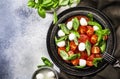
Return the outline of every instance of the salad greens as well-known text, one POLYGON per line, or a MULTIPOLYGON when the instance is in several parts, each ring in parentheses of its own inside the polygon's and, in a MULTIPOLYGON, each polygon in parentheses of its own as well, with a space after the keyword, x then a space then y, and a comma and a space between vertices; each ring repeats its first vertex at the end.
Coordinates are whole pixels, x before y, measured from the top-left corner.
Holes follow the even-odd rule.
POLYGON ((88 57, 89 55, 90 57, 91 47, 91 43, 87 40, 85 44, 86 49, 88 57))
POLYGON ((75 17, 72 21, 74 26, 73 25, 73 29, 77 31, 79 27, 79 20, 76 18, 75 17))

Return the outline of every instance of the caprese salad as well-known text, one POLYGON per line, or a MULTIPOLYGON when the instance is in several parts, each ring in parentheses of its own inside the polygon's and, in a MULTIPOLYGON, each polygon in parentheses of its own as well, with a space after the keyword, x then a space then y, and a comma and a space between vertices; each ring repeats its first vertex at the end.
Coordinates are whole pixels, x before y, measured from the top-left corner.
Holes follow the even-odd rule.
POLYGON ((87 16, 83 15, 80 15, 74 16, 70 18, 64 23, 62 23, 58 25, 59 29, 56 36, 55 37, 55 44, 56 44, 59 56, 67 63, 68 63, 76 67, 77 68, 83 68, 88 66, 89 67, 95 66, 96 68, 98 65, 98 63, 102 61, 102 52, 103 54, 106 48, 107 40, 110 33, 110 30, 107 28, 103 28, 99 22, 98 22, 94 19, 92 14, 88 14, 87 16))

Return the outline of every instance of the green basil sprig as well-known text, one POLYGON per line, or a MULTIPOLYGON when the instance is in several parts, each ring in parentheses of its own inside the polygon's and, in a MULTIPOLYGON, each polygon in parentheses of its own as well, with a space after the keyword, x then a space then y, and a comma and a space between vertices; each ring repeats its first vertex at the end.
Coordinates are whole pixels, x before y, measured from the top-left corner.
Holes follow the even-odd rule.
POLYGON ((73 29, 77 31, 79 27, 79 22, 78 17, 77 19, 76 17, 72 19, 73 25, 73 29))
POLYGON ((94 66, 97 67, 99 62, 103 61, 102 60, 102 58, 94 58, 93 63, 94 66))
POLYGON ((58 25, 65 34, 69 34, 69 31, 64 23, 62 24, 60 24, 58 25))
POLYGON ((85 44, 86 49, 88 57, 89 55, 90 57, 91 47, 91 43, 87 40, 85 44))

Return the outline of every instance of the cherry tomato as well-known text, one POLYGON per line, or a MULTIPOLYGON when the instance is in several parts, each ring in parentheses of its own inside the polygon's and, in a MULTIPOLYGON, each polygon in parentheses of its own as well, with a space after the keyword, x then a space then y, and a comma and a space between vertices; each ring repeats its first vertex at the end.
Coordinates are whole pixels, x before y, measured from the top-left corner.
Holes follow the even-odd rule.
POLYGON ((58 54, 60 54, 60 50, 64 50, 65 51, 66 50, 65 47, 59 47, 58 50, 58 54))
POLYGON ((79 59, 73 59, 75 60, 71 60, 71 63, 76 66, 77 65, 79 64, 79 59))
POLYGON ((93 36, 92 34, 90 41, 92 44, 96 44, 98 39, 98 37, 95 33, 93 36))
POLYGON ((74 52, 73 51, 69 51, 68 54, 70 56, 74 54, 74 52))
POLYGON ((79 37, 78 42, 84 42, 85 43, 88 39, 89 41, 89 37, 88 36, 84 34, 80 34, 80 39, 79 37))
POLYGON ((73 51, 75 51, 77 47, 77 45, 73 42, 75 41, 71 41, 70 44, 70 49, 73 51))
POLYGON ((94 30, 92 26, 87 26, 87 32, 86 32, 89 37, 93 35, 94 34, 94 30))
POLYGON ((81 34, 85 34, 87 30, 87 27, 85 26, 80 26, 79 31, 81 34))
POLYGON ((91 55, 87 58, 87 61, 93 61, 93 60, 95 57, 95 55, 93 54, 91 55))
POLYGON ((101 58, 102 57, 100 53, 99 54, 95 54, 95 58, 101 58))
POLYGON ((93 54, 97 54, 100 53, 100 48, 97 46, 93 46, 92 48, 92 52, 93 54))
POLYGON ((88 57, 87 53, 85 52, 81 52, 81 54, 80 58, 83 59, 87 59, 88 57))
POLYGON ((103 35, 103 40, 107 40, 108 38, 108 36, 106 34, 104 37, 103 35))
POLYGON ((86 61, 87 66, 91 67, 92 65, 93 67, 93 62, 91 61, 86 61))

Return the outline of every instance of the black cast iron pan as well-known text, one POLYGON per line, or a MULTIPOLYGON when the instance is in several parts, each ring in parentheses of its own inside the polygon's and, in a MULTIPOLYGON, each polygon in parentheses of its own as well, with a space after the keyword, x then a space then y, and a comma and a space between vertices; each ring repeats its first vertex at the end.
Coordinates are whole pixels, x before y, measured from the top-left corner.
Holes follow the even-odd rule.
POLYGON ((85 76, 94 74, 100 71, 101 70, 102 70, 109 64, 107 63, 113 64, 117 61, 116 60, 113 56, 116 44, 116 38, 114 29, 110 21, 109 20, 104 14, 97 10, 89 7, 73 7, 75 8, 71 8, 64 11, 58 15, 58 19, 59 19, 57 23, 55 25, 52 23, 48 31, 47 38, 47 48, 50 56, 54 63, 63 71, 69 74, 77 76, 85 76), (103 27, 104 28, 109 28, 111 32, 109 36, 109 38, 107 42, 107 47, 105 52, 103 56, 103 60, 104 59, 101 63, 99 63, 98 67, 92 67, 83 69, 79 69, 75 68, 72 66, 64 62, 60 57, 57 52, 57 50, 54 39, 56 35, 59 28, 58 29, 58 24, 63 23, 69 18, 76 15, 87 15, 89 13, 93 14, 95 20, 99 22, 103 27))

